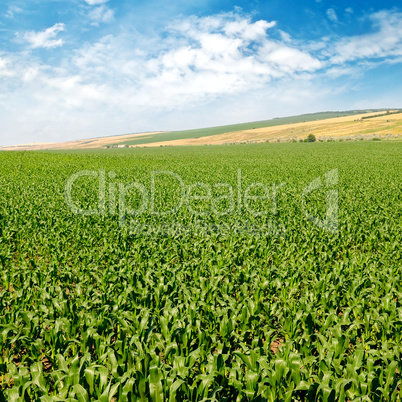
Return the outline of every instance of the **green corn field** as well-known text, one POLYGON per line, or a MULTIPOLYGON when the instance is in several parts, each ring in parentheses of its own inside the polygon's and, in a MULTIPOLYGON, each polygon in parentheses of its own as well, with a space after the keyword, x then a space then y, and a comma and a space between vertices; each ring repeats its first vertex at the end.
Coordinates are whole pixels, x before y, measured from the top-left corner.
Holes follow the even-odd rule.
POLYGON ((139 148, 68 152, 1 152, 0 158, 0 401, 391 401, 402 400, 402 142, 368 142, 260 144, 226 146, 139 148))

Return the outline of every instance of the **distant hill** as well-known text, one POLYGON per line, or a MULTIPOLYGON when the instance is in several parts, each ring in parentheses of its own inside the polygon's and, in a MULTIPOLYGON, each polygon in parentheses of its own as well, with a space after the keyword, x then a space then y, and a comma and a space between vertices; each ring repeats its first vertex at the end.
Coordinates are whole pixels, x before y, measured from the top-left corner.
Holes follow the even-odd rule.
POLYGON ((304 139, 310 133, 314 134, 318 139, 323 141, 344 139, 348 140, 369 139, 376 137, 393 139, 402 137, 402 109, 371 109, 333 112, 324 112, 287 117, 275 118, 268 120, 205 128, 168 132, 154 132, 119 135, 58 143, 27 144, 4 147, 0 150, 62 150, 85 149, 96 149, 141 146, 158 146, 226 144, 253 142, 268 142, 299 141, 304 139))
POLYGON ((311 114, 305 114, 296 116, 277 118, 267 120, 228 125, 179 131, 168 132, 164 132, 154 135, 150 138, 142 138, 140 137, 128 142, 129 145, 151 144, 156 142, 180 140, 195 138, 201 138, 213 136, 221 134, 230 133, 254 129, 258 129, 298 123, 314 121, 346 116, 357 115, 368 112, 373 112, 373 110, 367 111, 357 111, 327 112, 323 112, 311 114))

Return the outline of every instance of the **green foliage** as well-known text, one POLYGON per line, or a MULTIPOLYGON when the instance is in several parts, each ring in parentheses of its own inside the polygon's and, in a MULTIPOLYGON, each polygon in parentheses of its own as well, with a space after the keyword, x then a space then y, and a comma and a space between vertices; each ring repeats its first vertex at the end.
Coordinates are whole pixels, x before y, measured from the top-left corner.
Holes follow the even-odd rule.
POLYGON ((306 141, 307 142, 316 142, 316 138, 314 134, 310 133, 311 134, 308 134, 306 141))
MULTIPOLYGON (((402 245, 401 143, 333 143, 307 147, 303 144, 270 144, 223 147, 169 148, 47 153, 0 153, 0 400, 87 401, 164 401, 224 401, 397 400, 401 399, 402 345, 402 245), (225 225, 227 230, 200 234, 175 232, 136 234, 120 227, 118 214, 83 216, 73 214, 65 204, 64 187, 70 175, 85 169, 117 173, 111 183, 140 183, 149 187, 151 171, 172 171, 180 175, 187 186, 195 182, 237 184, 237 171, 241 168, 244 185, 259 181, 267 185, 287 182, 278 195, 276 210, 257 218, 242 210, 226 215, 208 215, 198 218, 211 225, 225 225), (305 218, 302 211, 301 194, 308 184, 336 167, 339 171, 339 234, 326 233, 305 218), (251 225, 272 222, 286 227, 286 234, 236 232, 237 224, 246 222, 251 225)), ((171 218, 147 213, 135 218, 142 224, 155 228, 170 221, 192 226, 195 217, 184 208, 171 218)), ((78 181, 73 195, 84 208, 97 206, 97 180, 78 181)), ((323 217, 327 193, 325 188, 312 193, 305 202, 310 214, 323 217)), ((176 195, 172 182, 165 182, 156 193, 156 205, 170 205, 176 195)))
POLYGON ((377 117, 381 117, 385 115, 392 115, 402 113, 402 110, 399 110, 391 112, 392 111, 388 110, 387 111, 385 114, 383 113, 370 116, 364 116, 363 115, 362 120, 367 119, 375 118, 377 117))

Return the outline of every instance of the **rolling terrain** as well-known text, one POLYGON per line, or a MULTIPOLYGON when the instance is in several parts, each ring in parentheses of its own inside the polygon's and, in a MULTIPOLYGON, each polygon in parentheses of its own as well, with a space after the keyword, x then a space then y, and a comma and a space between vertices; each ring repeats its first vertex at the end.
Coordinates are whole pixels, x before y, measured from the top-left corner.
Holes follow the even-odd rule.
POLYGON ((318 140, 326 141, 343 139, 348 140, 371 139, 375 137, 393 139, 402 137, 402 117, 401 110, 384 110, 333 112, 327 112, 280 118, 262 121, 206 128, 171 132, 156 132, 138 133, 71 141, 59 143, 35 143, 0 147, 0 150, 62 150, 85 149, 99 149, 113 147, 154 146, 213 145, 256 142, 286 142, 303 140, 310 133, 314 134, 318 140))

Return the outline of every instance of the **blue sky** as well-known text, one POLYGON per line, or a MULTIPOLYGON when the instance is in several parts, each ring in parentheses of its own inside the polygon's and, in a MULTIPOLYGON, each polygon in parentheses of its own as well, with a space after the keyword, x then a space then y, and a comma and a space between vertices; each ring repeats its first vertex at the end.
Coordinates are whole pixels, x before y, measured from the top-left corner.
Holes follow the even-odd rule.
POLYGON ((402 108, 402 8, 395 2, 367 0, 351 2, 327 0, 287 1, 272 0, 230 1, 102 0, 4 0, 0 5, 0 146, 21 143, 52 142, 144 131, 185 129, 258 120, 318 111, 390 107, 402 108))

